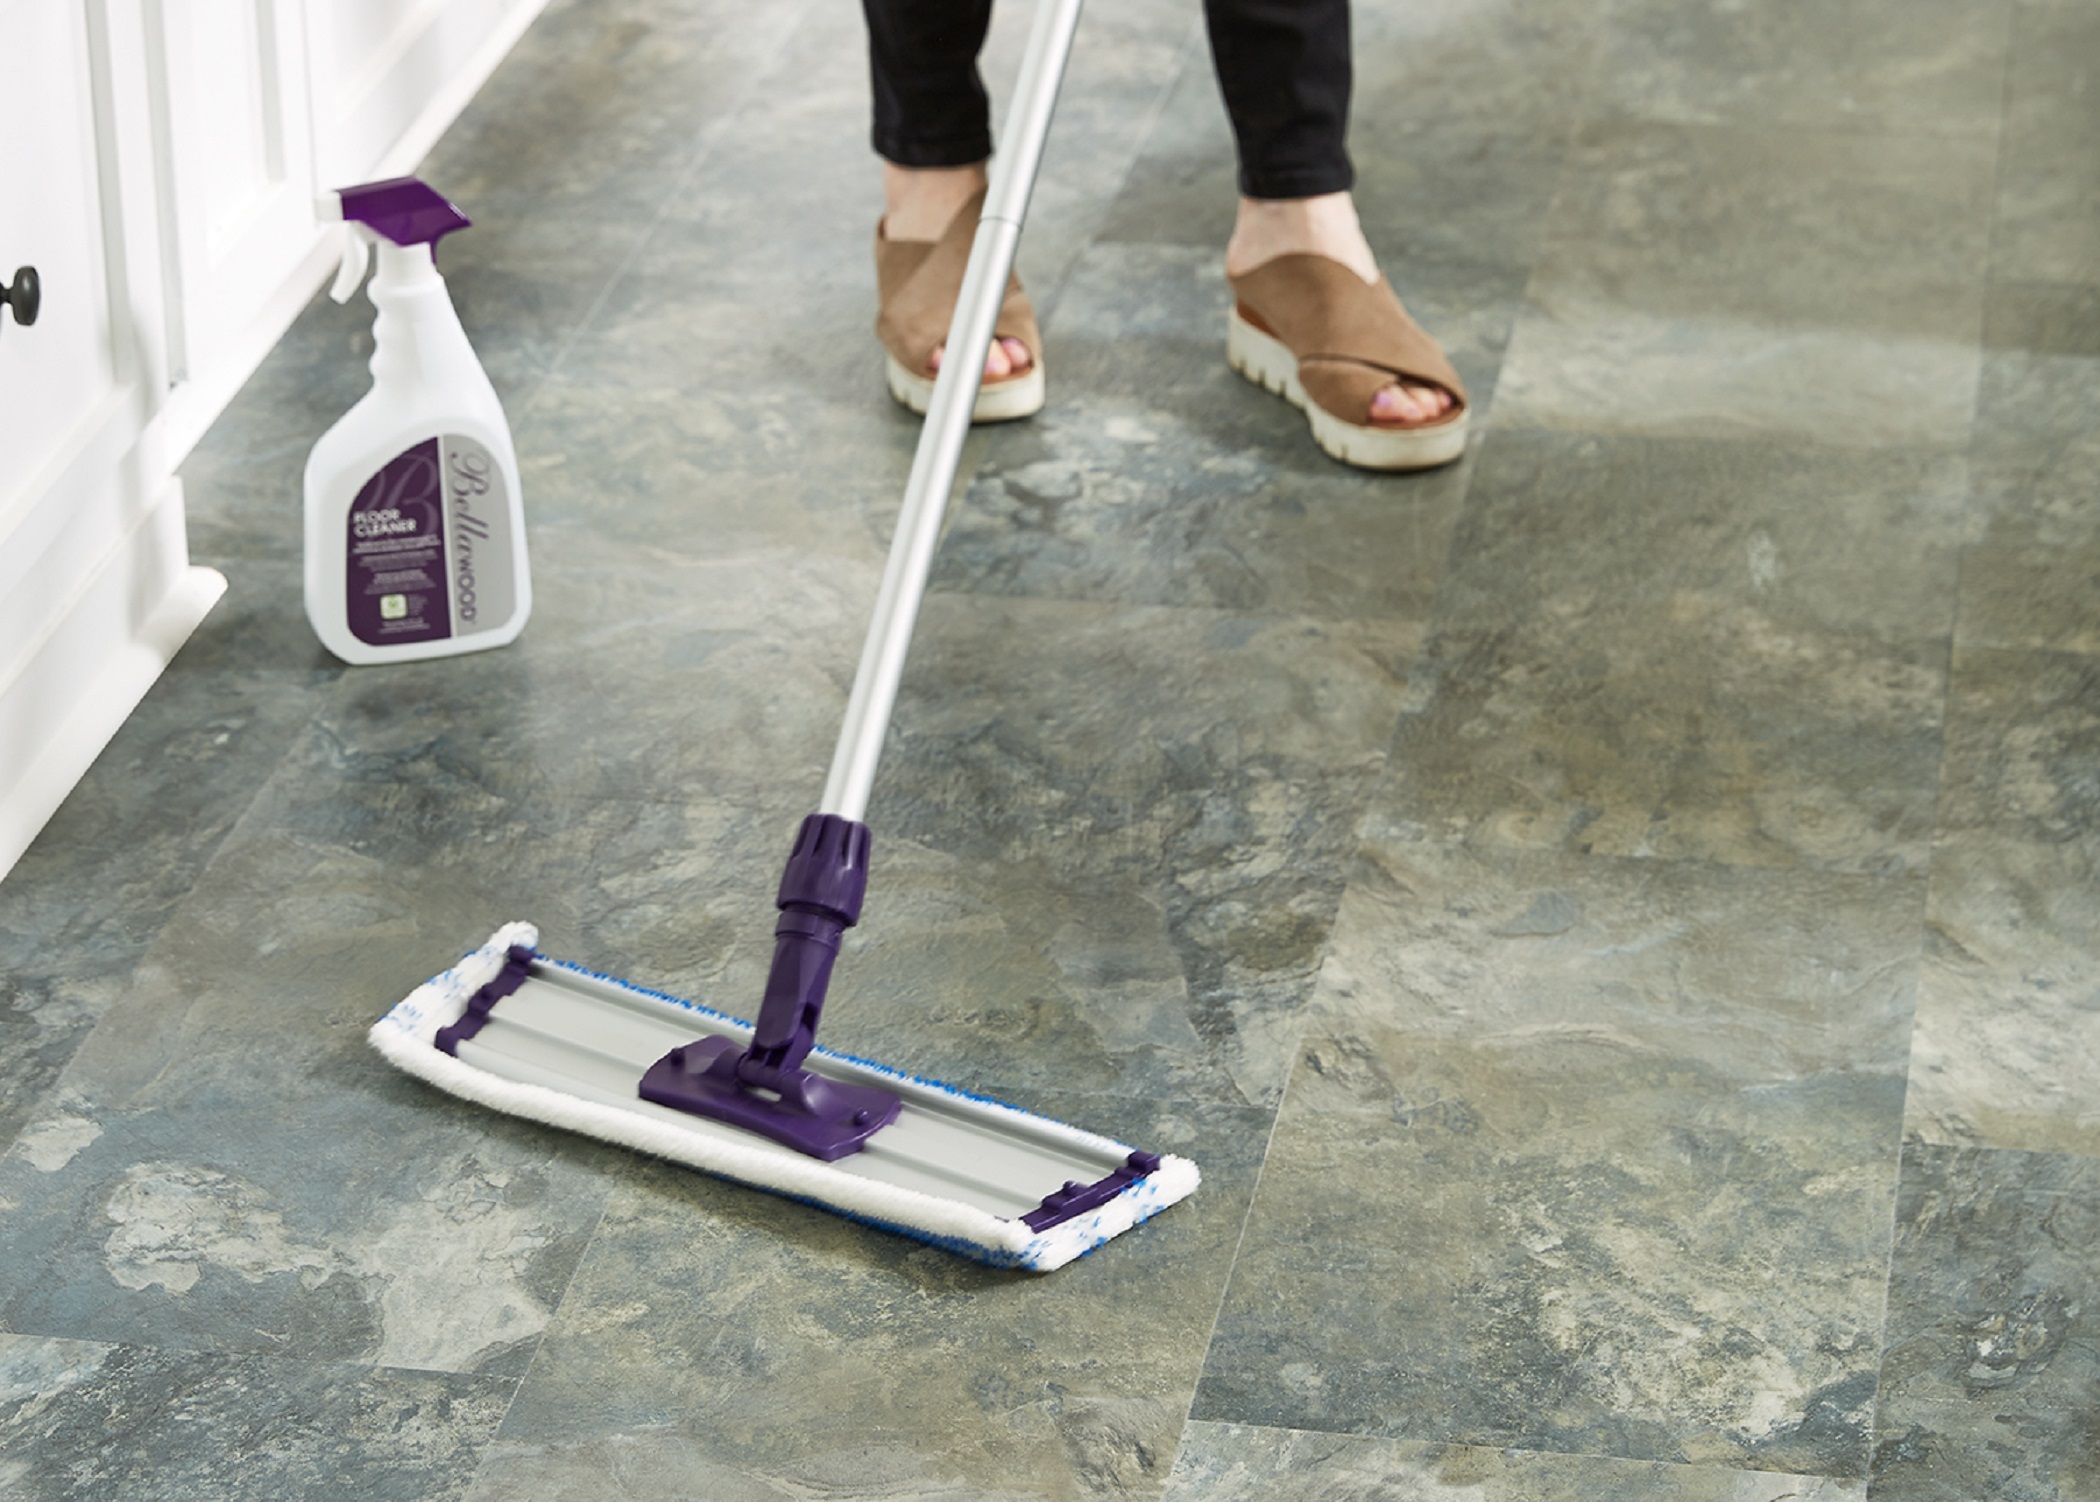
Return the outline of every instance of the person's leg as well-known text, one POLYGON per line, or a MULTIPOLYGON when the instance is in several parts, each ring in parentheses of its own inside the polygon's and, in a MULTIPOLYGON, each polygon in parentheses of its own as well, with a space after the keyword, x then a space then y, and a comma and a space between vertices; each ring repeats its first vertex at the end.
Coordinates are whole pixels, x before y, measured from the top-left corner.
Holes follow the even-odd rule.
MULTIPOLYGON (((1213 59, 1238 149, 1240 198, 1234 231, 1226 251, 1226 273, 1240 277, 1282 254, 1309 253, 1340 262, 1370 284, 1379 279, 1375 257, 1362 232, 1351 196, 1355 176, 1345 142, 1353 77, 1349 0, 1204 0, 1213 59)), ((1376 393, 1370 412, 1375 421, 1406 423, 1435 421, 1452 407, 1452 395, 1435 386, 1397 382, 1376 393)))
MULTIPOLYGON (((873 99, 872 145, 883 162, 884 237, 905 242, 937 240, 964 205, 986 184, 985 165, 992 149, 988 97, 976 64, 989 24, 992 0, 862 0, 868 30, 873 99)), ((999 378, 1026 368, 1032 358, 1019 339, 995 339, 987 355, 986 376, 999 378)), ((938 369, 941 349, 935 348, 931 367, 938 369)))
POLYGON ((1349 0, 1203 0, 1214 63, 1239 150, 1241 195, 1256 200, 1293 200, 1349 192, 1355 177, 1345 144, 1353 73, 1349 0))

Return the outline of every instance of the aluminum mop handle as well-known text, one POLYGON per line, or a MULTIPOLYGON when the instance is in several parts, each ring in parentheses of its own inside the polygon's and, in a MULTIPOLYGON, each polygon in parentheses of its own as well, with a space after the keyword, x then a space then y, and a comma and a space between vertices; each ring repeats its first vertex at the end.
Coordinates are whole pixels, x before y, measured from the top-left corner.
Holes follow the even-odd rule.
POLYGON ((863 817, 983 374, 981 353, 992 338, 1082 0, 1040 0, 1009 117, 1008 141, 995 165, 946 344, 949 355, 938 373, 820 809, 802 821, 776 897, 775 951, 750 1045, 718 1034, 671 1051, 642 1078, 640 1096, 654 1104, 720 1121, 769 1137, 827 1162, 857 1152, 901 1112, 901 1097, 884 1087, 846 1084, 807 1069, 843 933, 860 919, 871 839, 863 817))
POLYGON ((983 376, 983 358, 993 334, 1083 0, 1040 0, 1008 117, 1005 139, 992 165, 987 195, 938 372, 863 651, 819 811, 857 822, 863 820, 915 624, 983 376), (957 351, 978 352, 974 358, 956 358, 957 351))

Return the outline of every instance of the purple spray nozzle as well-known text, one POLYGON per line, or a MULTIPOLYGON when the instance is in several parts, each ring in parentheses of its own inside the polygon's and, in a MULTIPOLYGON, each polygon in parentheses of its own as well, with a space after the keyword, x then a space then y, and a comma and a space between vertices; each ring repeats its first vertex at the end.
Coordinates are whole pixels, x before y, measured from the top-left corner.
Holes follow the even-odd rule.
POLYGON ((398 246, 433 245, 444 235, 472 223, 458 207, 418 178, 403 177, 338 190, 343 220, 363 224, 398 246))

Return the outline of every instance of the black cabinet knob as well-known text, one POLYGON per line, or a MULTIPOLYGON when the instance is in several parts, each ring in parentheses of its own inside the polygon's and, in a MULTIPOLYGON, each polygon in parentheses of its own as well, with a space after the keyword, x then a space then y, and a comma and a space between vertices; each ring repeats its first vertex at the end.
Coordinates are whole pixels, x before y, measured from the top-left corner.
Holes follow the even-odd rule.
POLYGON ((0 304, 12 310, 15 320, 25 326, 34 324, 38 315, 41 299, 40 278, 34 266, 25 266, 17 269, 11 284, 0 284, 0 304))

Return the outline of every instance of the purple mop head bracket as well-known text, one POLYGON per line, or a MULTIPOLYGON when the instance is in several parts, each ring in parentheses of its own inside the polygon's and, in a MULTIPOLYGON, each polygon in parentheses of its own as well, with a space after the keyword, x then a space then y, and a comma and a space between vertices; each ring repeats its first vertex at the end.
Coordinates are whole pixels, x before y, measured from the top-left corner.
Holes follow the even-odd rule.
POLYGON ((476 991, 457 1021, 438 1030, 434 1039, 435 1046, 443 1052, 456 1058, 458 1043, 474 1038, 486 1023, 493 1008, 498 1001, 515 993, 529 975, 531 963, 537 958, 535 950, 522 945, 511 946, 498 975, 476 991))
POLYGON ((800 1067, 813 1044, 843 930, 857 922, 864 896, 870 839, 866 825, 833 814, 813 814, 804 820, 780 883, 775 953, 751 1046, 740 1051, 731 1039, 711 1036, 670 1051, 644 1074, 637 1093, 647 1101, 750 1130, 826 1162, 858 1151, 872 1135, 898 1117, 902 1102, 888 1090, 827 1080, 800 1067))

